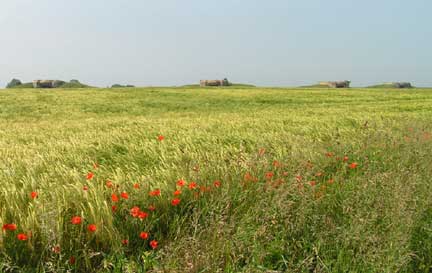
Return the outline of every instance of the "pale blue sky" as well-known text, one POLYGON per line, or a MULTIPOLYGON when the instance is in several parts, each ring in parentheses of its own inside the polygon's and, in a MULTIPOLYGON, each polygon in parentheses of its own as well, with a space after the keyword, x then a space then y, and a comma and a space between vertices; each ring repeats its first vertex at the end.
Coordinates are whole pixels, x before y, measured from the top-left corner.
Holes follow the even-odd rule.
POLYGON ((37 79, 76 79, 98 86, 106 86, 115 83, 128 83, 140 86, 157 85, 171 86, 197 82, 201 79, 228 78, 235 82, 245 82, 263 86, 293 86, 314 83, 321 80, 351 80, 355 86, 391 81, 410 81, 419 86, 432 86, 432 0, 422 0, 227 0, 52 0, 1 0, 0 7, 0 86, 4 86, 12 77, 26 81, 37 79))

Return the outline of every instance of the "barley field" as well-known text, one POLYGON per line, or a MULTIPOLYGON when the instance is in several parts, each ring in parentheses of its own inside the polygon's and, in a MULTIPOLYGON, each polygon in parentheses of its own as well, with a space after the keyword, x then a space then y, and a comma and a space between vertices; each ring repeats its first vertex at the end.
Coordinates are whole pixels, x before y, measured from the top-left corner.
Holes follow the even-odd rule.
POLYGON ((314 89, 240 88, 164 88, 37 90, 26 89, 0 90, 0 272, 418 272, 431 273, 432 267, 432 89, 393 90, 389 89, 314 89))

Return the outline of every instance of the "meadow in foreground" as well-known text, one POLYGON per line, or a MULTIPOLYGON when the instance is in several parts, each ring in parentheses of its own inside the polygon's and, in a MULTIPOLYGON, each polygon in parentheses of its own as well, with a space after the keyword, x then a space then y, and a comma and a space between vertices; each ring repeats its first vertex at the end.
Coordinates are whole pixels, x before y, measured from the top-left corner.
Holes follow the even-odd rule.
POLYGON ((432 89, 396 90, 353 89, 349 90, 313 89, 236 89, 138 88, 134 89, 52 90, 0 90, 0 226, 0 272, 327 272, 432 272, 432 89))

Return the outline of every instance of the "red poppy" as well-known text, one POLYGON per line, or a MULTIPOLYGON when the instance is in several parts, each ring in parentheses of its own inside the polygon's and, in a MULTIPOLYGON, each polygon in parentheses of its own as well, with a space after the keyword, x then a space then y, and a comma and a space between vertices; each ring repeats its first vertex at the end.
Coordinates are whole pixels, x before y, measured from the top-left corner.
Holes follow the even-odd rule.
POLYGON ((147 218, 148 217, 148 213, 141 211, 139 211, 138 216, 138 218, 143 219, 147 218))
POLYGON ((132 186, 136 189, 139 189, 140 187, 141 186, 137 183, 136 183, 132 186))
POLYGON ((120 194, 121 198, 126 199, 130 198, 129 197, 127 192, 123 192, 120 194))
POLYGON ((326 155, 328 157, 333 157, 334 155, 334 153, 332 152, 327 152, 326 155))
POLYGON ((25 241, 29 238, 28 237, 26 234, 22 233, 18 234, 17 235, 17 239, 21 241, 25 241))
POLYGON ((108 180, 107 179, 106 185, 108 188, 112 188, 113 186, 113 185, 112 181, 108 180))
POLYGON ((129 243, 130 242, 126 239, 122 240, 122 242, 123 245, 128 245, 129 243))
POLYGON ((157 208, 153 205, 150 205, 148 209, 151 211, 155 211, 156 209, 157 208))
POLYGON ((2 228, 2 230, 15 231, 17 229, 17 225, 15 224, 4 224, 2 228))
POLYGON ((348 156, 344 156, 343 158, 343 162, 344 160, 345 162, 349 160, 349 157, 348 156))
POLYGON ((309 182, 310 186, 314 187, 312 186, 316 186, 316 181, 311 181, 309 182))
POLYGON ((75 265, 76 260, 77 259, 73 256, 71 256, 69 260, 69 264, 73 265, 74 263, 75 265))
POLYGON ((350 164, 349 165, 350 170, 351 169, 355 169, 358 165, 358 163, 354 162, 350 164))
POLYGON ((181 195, 181 191, 180 190, 176 190, 173 194, 175 195, 173 196, 176 196, 181 195))
POLYGON ((156 249, 158 246, 158 242, 156 240, 152 240, 150 243, 150 245, 152 249, 156 249))
POLYGON ((266 179, 271 179, 274 175, 274 173, 272 172, 267 172, 265 175, 266 179))
POLYGON ((189 190, 190 188, 191 190, 196 188, 197 187, 197 183, 195 182, 190 182, 188 186, 189 190))
POLYGON ((148 194, 151 196, 160 196, 161 194, 161 193, 160 189, 157 189, 152 191, 148 194))
POLYGON ((55 245, 57 246, 52 247, 52 251, 57 254, 59 254, 61 251, 61 249, 59 245, 55 245))
POLYGON ((297 175, 295 178, 297 182, 303 181, 301 180, 303 179, 302 176, 298 175, 297 175))
POLYGON ((37 198, 38 194, 37 192, 31 192, 30 197, 31 195, 32 200, 33 199, 37 198))
POLYGON ((71 222, 73 225, 77 225, 81 224, 82 220, 83 219, 79 216, 74 216, 73 218, 72 216, 71 222))
POLYGON ((162 135, 159 135, 158 138, 159 141, 162 141, 166 138, 162 135))
POLYGON ((215 180, 217 181, 214 181, 213 185, 215 185, 213 186, 217 188, 221 186, 221 182, 219 180, 215 180))
POLYGON ((276 160, 273 161, 273 166, 277 168, 277 167, 281 167, 282 164, 278 161, 276 160))
POLYGON ((172 200, 171 203, 174 207, 175 206, 179 205, 181 200, 177 198, 176 198, 172 200))
POLYGON ((114 212, 117 210, 117 206, 113 205, 111 208, 113 213, 114 212))
POLYGON ((119 201, 119 197, 115 194, 112 194, 111 197, 112 202, 118 202, 119 201))
POLYGON ((138 217, 140 210, 140 208, 136 206, 134 207, 130 210, 130 215, 134 217, 134 218, 138 217))
POLYGON ((89 180, 91 180, 94 176, 95 175, 91 172, 90 171, 87 175, 86 179, 89 180))
POLYGON ((181 179, 179 180, 178 180, 176 184, 178 185, 176 186, 182 187, 187 183, 183 180, 181 179))
POLYGON ((87 228, 89 232, 95 232, 97 229, 96 225, 94 224, 89 224, 87 228))
POLYGON ((141 232, 139 236, 140 236, 140 238, 144 240, 148 239, 149 235, 149 233, 145 232, 141 232))
POLYGON ((83 188, 84 191, 87 191, 88 190, 88 186, 84 185, 83 188))

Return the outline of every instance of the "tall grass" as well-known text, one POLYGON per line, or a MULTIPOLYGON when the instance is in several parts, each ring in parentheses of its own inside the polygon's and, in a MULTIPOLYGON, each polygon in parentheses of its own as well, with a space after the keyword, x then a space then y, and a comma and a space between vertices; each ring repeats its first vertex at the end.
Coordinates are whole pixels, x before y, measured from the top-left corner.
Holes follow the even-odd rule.
POLYGON ((0 90, 0 224, 16 224, 17 229, 0 232, 0 272, 243 272, 431 272, 431 227, 432 123, 432 92, 428 90, 391 91, 360 89, 353 90, 217 89, 148 88, 119 91, 106 89, 82 90, 0 90), (144 219, 131 215, 133 206, 148 214, 144 219), (75 225, 70 222, 73 216, 80 216, 83 223, 75 225), (18 240, 17 234, 28 235, 27 241, 18 240), (96 224, 96 232, 88 231, 89 224, 96 224), (141 231, 150 234, 146 240, 140 237, 141 231), (154 240, 159 243, 155 249, 149 243, 154 240), (185 186, 176 185, 179 180, 185 180, 185 186), (189 188, 190 182, 196 182, 197 188, 189 188), (174 206, 172 202, 177 197, 181 202, 174 206), (158 188, 162 194, 149 194, 158 188), (122 198, 121 193, 128 193, 128 199, 122 198), (39 195, 33 199, 30 192, 35 192, 39 195), (118 202, 113 201, 112 194, 118 197, 118 202), (181 194, 173 196, 177 189, 181 194))

